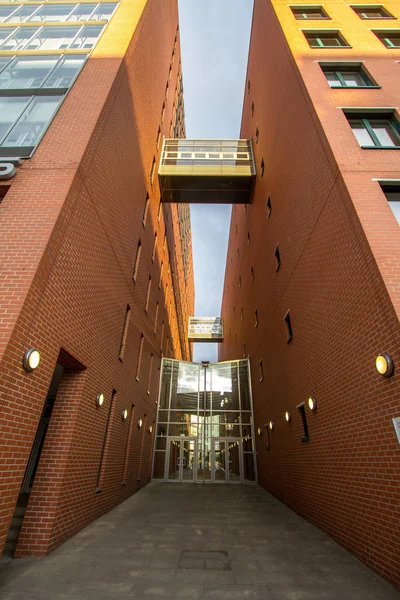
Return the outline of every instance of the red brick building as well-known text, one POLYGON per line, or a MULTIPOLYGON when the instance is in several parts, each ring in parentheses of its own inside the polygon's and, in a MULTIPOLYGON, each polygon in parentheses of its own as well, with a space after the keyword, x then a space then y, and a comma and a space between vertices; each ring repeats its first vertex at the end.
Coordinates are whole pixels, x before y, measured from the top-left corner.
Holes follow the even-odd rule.
POLYGON ((400 585, 400 447, 391 418, 400 417, 400 389, 399 380, 400 248, 399 215, 400 169, 398 100, 400 91, 398 25, 400 14, 398 2, 368 8, 359 3, 327 2, 322 6, 306 6, 297 0, 290 6, 282 0, 255 0, 242 123, 241 138, 252 137, 258 175, 251 206, 233 206, 222 310, 225 339, 220 351, 220 361, 249 355, 251 362, 259 483, 299 513, 307 517, 393 583, 400 585), (394 375, 385 378, 376 370, 375 359, 386 352, 395 364, 394 375), (310 410, 308 400, 312 396, 318 410, 310 410))
POLYGON ((150 476, 160 359, 162 355, 190 360, 192 351, 187 340, 188 315, 193 314, 194 297, 189 207, 161 206, 157 172, 163 136, 184 136, 184 120, 177 6, 176 0, 128 0, 96 6, 72 1, 61 6, 32 2, 22 10, 29 27, 19 27, 21 6, 16 2, 9 4, 7 21, 2 24, 0 50, 0 102, 2 110, 0 156, 25 158, 14 177, 2 182, 0 222, 0 548, 19 556, 44 554, 146 484, 150 476), (27 349, 38 348, 41 358, 38 368, 28 373, 21 364, 27 349), (9 110, 10 89, 16 91, 10 115, 9 110))

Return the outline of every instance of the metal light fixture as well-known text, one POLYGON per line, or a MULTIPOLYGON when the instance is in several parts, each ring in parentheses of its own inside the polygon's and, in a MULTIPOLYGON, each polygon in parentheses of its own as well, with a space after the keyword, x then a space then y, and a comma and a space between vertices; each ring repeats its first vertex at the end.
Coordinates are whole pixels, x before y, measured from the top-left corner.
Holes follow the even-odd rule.
POLYGON ((270 420, 268 427, 269 425, 269 429, 272 431, 274 427, 274 423, 271 421, 270 420))
POLYGON ((148 429, 149 434, 151 434, 153 431, 153 427, 151 424, 148 429))
POLYGON ((285 419, 287 423, 288 421, 288 424, 291 420, 291 413, 288 409, 285 413, 285 419))
POLYGON ((262 435, 262 431, 260 427, 258 427, 257 432, 260 437, 262 435))
POLYGON ((141 429, 143 424, 143 420, 141 419, 139 419, 138 422, 138 429, 141 429))
POLYGON ((104 401, 104 394, 102 393, 98 393, 96 397, 96 405, 97 407, 101 407, 103 405, 104 401))
POLYGON ((389 377, 393 375, 394 369, 394 364, 392 358, 387 353, 383 353, 378 355, 375 362, 376 368, 379 373, 385 377, 389 377))
POLYGON ((317 402, 315 398, 315 397, 310 396, 308 399, 308 406, 311 411, 316 411, 317 407, 317 402))
POLYGON ((127 409, 123 409, 121 413, 121 417, 124 422, 126 420, 128 415, 128 411, 127 409))
POLYGON ((40 352, 36 348, 32 348, 27 350, 24 355, 22 364, 24 369, 28 372, 32 372, 39 366, 41 358, 40 352))

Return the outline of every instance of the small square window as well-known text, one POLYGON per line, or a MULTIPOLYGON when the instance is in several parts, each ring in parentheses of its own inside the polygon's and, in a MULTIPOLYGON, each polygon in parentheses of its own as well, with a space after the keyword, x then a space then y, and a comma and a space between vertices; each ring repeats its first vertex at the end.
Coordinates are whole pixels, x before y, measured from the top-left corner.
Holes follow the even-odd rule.
POLYGON ((339 31, 328 31, 330 30, 318 31, 313 30, 311 31, 303 31, 304 35, 306 38, 311 48, 334 48, 345 47, 349 48, 350 46, 348 43, 339 31))
POLYGON ((292 339, 293 337, 293 333, 290 315, 288 310, 286 314, 284 317, 284 321, 286 326, 287 336, 287 340, 288 344, 292 339))
POLYGON ((351 6, 355 13, 362 19, 370 19, 374 20, 385 19, 394 19, 393 15, 392 15, 381 5, 368 5, 362 6, 356 5, 358 6, 351 6))
POLYGON ((369 87, 378 87, 370 78, 361 64, 357 65, 349 66, 345 64, 338 63, 338 64, 321 65, 321 68, 324 73, 330 87, 335 88, 339 87, 344 88, 369 87))
POLYGON ((400 147, 400 126, 398 121, 393 112, 389 113, 379 113, 371 112, 361 113, 345 112, 346 117, 361 148, 380 148, 387 149, 400 147))
POLYGON ((378 38, 387 48, 391 49, 400 48, 400 30, 392 30, 388 31, 372 31, 378 38))
POLYGON ((298 6, 294 7, 290 7, 297 21, 298 20, 323 20, 330 19, 329 15, 325 11, 322 6, 298 6))
POLYGON ((381 188, 397 220, 400 226, 400 181, 397 183, 380 183, 381 188))

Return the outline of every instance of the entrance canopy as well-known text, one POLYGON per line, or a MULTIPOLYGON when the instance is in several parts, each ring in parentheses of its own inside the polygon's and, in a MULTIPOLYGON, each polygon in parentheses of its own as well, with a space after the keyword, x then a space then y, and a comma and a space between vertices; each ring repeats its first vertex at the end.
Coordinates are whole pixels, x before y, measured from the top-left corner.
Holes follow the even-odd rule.
POLYGON ((159 170, 159 179, 162 198, 163 202, 199 203, 210 204, 214 203, 235 204, 241 204, 251 203, 256 173, 251 140, 244 139, 226 140, 204 139, 164 139, 159 170))
POLYGON ((163 358, 162 365, 156 431, 153 470, 153 480, 175 482, 229 483, 254 482, 256 477, 252 404, 250 385, 249 363, 247 359, 220 363, 208 364, 191 363, 163 358))

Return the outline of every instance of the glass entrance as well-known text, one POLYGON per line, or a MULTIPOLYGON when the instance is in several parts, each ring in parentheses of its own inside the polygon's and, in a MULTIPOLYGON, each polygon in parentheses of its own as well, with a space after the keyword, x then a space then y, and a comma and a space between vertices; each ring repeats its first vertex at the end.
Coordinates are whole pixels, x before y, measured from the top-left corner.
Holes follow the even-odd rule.
POLYGON ((168 437, 168 463, 167 482, 182 482, 193 483, 196 479, 196 468, 197 442, 196 438, 174 437, 176 438, 168 437))
POLYGON ((212 479, 214 483, 241 483, 243 479, 242 474, 242 456, 240 439, 230 439, 213 438, 212 443, 213 448, 212 455, 212 479))
POLYGON ((155 442, 152 481, 211 483, 248 483, 256 481, 256 463, 254 453, 254 429, 250 382, 249 363, 248 359, 210 364, 191 363, 163 358, 162 363, 155 442))

